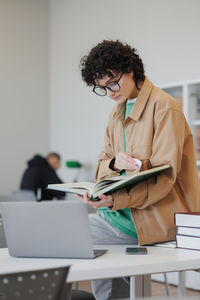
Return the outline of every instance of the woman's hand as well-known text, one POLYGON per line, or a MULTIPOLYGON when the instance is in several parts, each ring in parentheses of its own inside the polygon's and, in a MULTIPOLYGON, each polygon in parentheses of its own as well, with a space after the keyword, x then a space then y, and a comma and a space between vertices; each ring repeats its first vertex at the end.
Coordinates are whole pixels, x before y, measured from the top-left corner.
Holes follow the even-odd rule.
POLYGON ((84 203, 85 203, 90 206, 92 206, 97 209, 101 207, 112 207, 113 205, 113 197, 112 195, 108 195, 100 194, 99 196, 100 200, 96 201, 92 201, 88 198, 88 194, 87 191, 83 197, 79 196, 79 198, 83 199, 84 203))
POLYGON ((124 152, 119 152, 115 157, 114 169, 117 170, 125 170, 134 171, 138 169, 138 166, 135 160, 132 156, 129 155, 124 152))

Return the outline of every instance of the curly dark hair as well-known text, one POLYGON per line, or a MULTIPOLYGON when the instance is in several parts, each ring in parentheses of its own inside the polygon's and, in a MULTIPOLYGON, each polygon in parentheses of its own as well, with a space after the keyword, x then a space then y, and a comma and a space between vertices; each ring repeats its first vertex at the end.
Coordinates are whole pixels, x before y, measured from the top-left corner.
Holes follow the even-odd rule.
POLYGON ((114 41, 110 40, 104 40, 92 48, 88 55, 83 57, 80 62, 81 73, 83 81, 85 81, 88 86, 95 85, 95 79, 102 79, 105 74, 112 78, 119 73, 130 73, 132 70, 134 74, 133 80, 134 79, 136 86, 139 81, 144 81, 145 78, 143 62, 137 53, 137 50, 126 44, 121 42, 118 40, 114 41))

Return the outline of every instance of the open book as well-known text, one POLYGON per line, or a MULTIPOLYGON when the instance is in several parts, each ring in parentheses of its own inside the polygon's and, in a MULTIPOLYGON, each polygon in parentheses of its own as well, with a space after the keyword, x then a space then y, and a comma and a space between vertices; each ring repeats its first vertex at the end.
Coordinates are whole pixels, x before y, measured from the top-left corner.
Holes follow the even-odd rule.
POLYGON ((109 194, 120 189, 133 185, 150 177, 166 169, 170 168, 170 165, 164 165, 162 166, 153 168, 148 170, 142 171, 136 171, 130 175, 126 175, 118 176, 99 181, 95 182, 97 183, 87 182, 68 183, 60 184, 49 184, 46 189, 51 189, 71 193, 78 194, 83 196, 88 191, 88 195, 91 200, 98 200, 99 195, 102 194, 109 194))

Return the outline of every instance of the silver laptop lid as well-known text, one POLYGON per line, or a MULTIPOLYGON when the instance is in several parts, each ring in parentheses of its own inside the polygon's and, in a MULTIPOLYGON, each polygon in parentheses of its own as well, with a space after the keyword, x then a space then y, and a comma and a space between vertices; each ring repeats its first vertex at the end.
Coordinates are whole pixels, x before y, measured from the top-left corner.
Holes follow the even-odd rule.
POLYGON ((11 256, 22 257, 45 257, 68 258, 93 258, 93 250, 86 205, 79 201, 46 201, 44 202, 19 202, 1 203, 0 206, 9 252, 11 256))

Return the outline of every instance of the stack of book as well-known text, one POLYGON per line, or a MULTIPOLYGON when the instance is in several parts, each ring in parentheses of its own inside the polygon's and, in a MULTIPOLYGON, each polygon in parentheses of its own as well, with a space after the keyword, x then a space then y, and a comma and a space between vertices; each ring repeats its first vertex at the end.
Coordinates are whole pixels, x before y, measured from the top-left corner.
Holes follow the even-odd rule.
POLYGON ((176 243, 177 247, 182 248, 198 250, 200 250, 200 212, 195 212, 197 213, 175 213, 175 224, 177 228, 176 237, 176 243))

